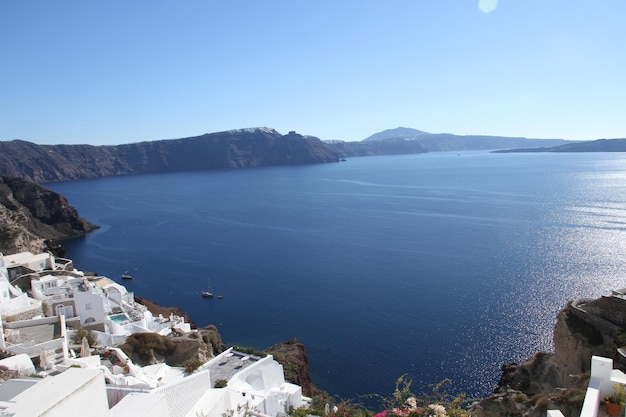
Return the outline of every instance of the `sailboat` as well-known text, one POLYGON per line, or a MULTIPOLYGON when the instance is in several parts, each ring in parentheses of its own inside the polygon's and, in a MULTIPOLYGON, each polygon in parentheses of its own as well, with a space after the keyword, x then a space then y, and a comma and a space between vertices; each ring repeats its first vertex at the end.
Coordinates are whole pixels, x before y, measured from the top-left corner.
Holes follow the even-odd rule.
POLYGON ((133 279, 132 275, 126 270, 121 276, 122 279, 127 280, 133 279))
POLYGON ((201 291, 201 296, 207 298, 213 298, 214 296, 214 294, 212 292, 210 280, 209 278, 208 283, 208 287, 206 291, 201 291))

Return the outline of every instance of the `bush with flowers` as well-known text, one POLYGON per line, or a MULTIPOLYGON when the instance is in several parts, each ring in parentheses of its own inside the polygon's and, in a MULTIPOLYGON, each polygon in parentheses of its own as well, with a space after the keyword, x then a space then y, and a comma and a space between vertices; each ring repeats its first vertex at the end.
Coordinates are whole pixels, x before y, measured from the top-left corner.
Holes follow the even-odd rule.
POLYGON ((314 396, 309 407, 290 411, 291 417, 304 417, 311 415, 329 417, 468 417, 469 413, 462 407, 469 402, 463 394, 453 396, 445 392, 442 388, 451 381, 446 379, 437 384, 431 386, 432 394, 424 394, 417 396, 410 391, 412 380, 403 374, 396 382, 395 390, 389 398, 376 394, 369 395, 368 398, 376 398, 381 401, 384 411, 376 413, 350 401, 337 401, 331 396, 325 393, 314 396))
POLYGON ((307 415, 312 415, 328 417, 372 417, 374 413, 360 405, 348 400, 337 401, 327 393, 324 392, 313 397, 309 408, 296 410, 291 415, 295 417, 303 417, 307 415))
POLYGON ((385 410, 375 415, 374 417, 468 417, 469 414, 463 407, 468 401, 463 393, 453 397, 442 389, 451 380, 445 379, 437 384, 431 386, 432 394, 425 394, 417 396, 411 392, 412 379, 407 377, 407 375, 402 375, 396 382, 396 386, 391 398, 384 398, 377 396, 382 399, 385 410))

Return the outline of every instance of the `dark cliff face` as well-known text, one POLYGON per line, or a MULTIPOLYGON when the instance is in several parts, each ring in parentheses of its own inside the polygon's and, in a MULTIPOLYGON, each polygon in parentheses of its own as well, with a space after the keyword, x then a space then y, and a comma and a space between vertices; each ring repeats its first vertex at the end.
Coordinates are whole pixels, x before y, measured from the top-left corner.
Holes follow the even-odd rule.
POLYGON ((114 146, 68 145, 38 145, 23 141, 0 142, 0 173, 28 179, 39 183, 134 174, 256 167, 278 165, 298 165, 338 161, 338 156, 317 138, 306 137, 292 132, 287 135, 282 135, 274 130, 265 128, 257 128, 215 133, 182 139, 145 142, 114 146))
POLYGON ((29 246, 31 242, 49 240, 56 241, 76 236, 80 236, 97 228, 97 227, 79 217, 75 208, 70 205, 66 198, 46 188, 23 179, 14 177, 0 176, 0 252, 9 253, 38 248, 29 246))
POLYGON ((308 356, 304 345, 294 338, 287 341, 279 343, 265 350, 265 351, 273 356, 275 360, 279 362, 283 367, 286 381, 302 386, 304 396, 313 396, 322 392, 312 382, 309 365, 308 356))

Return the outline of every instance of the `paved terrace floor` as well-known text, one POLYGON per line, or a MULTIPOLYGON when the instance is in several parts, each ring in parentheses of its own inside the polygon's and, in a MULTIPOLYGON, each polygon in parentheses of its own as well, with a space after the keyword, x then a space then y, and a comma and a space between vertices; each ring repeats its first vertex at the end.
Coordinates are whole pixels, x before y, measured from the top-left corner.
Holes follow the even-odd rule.
POLYGON ((19 339, 19 343, 23 343, 31 341, 35 341, 37 343, 43 343, 54 339, 60 337, 60 327, 58 323, 49 323, 47 324, 43 324, 26 327, 22 327, 17 329, 9 329, 9 333, 11 333, 19 339))
POLYGON ((219 380, 224 380, 228 381, 232 376, 259 360, 259 358, 255 356, 249 355, 239 352, 232 351, 219 361, 209 366, 209 368, 212 382, 219 380))

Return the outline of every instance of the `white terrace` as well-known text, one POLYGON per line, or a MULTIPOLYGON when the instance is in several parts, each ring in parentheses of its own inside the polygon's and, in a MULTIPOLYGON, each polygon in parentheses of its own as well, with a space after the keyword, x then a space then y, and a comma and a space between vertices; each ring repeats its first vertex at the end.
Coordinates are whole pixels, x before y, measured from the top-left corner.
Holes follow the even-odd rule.
MULTIPOLYGON (((607 415, 601 407, 601 403, 604 398, 614 392, 614 385, 619 384, 626 385, 626 375, 620 369, 613 369, 613 360, 608 358, 593 356, 591 362, 591 374, 580 417, 595 417, 607 415)), ((558 410, 548 410, 547 417, 564 417, 562 413, 558 410)), ((623 409, 621 415, 625 415, 623 409)))
POLYGON ((179 370, 163 365, 143 368, 135 367, 123 353, 118 357, 127 366, 108 369, 103 366, 99 356, 88 356, 72 360, 73 365, 81 368, 70 368, 57 376, 50 376, 35 382, 31 380, 10 380, 0 386, 0 416, 27 417, 38 415, 54 416, 75 415, 84 415, 108 417, 220 417, 243 407, 256 417, 284 417, 291 407, 297 408, 305 404, 308 399, 302 396, 301 387, 285 381, 282 366, 270 355, 262 358, 235 351, 231 348, 216 357, 190 375, 186 375, 179 370), (217 379, 224 379, 229 382, 225 388, 214 388, 217 379))

